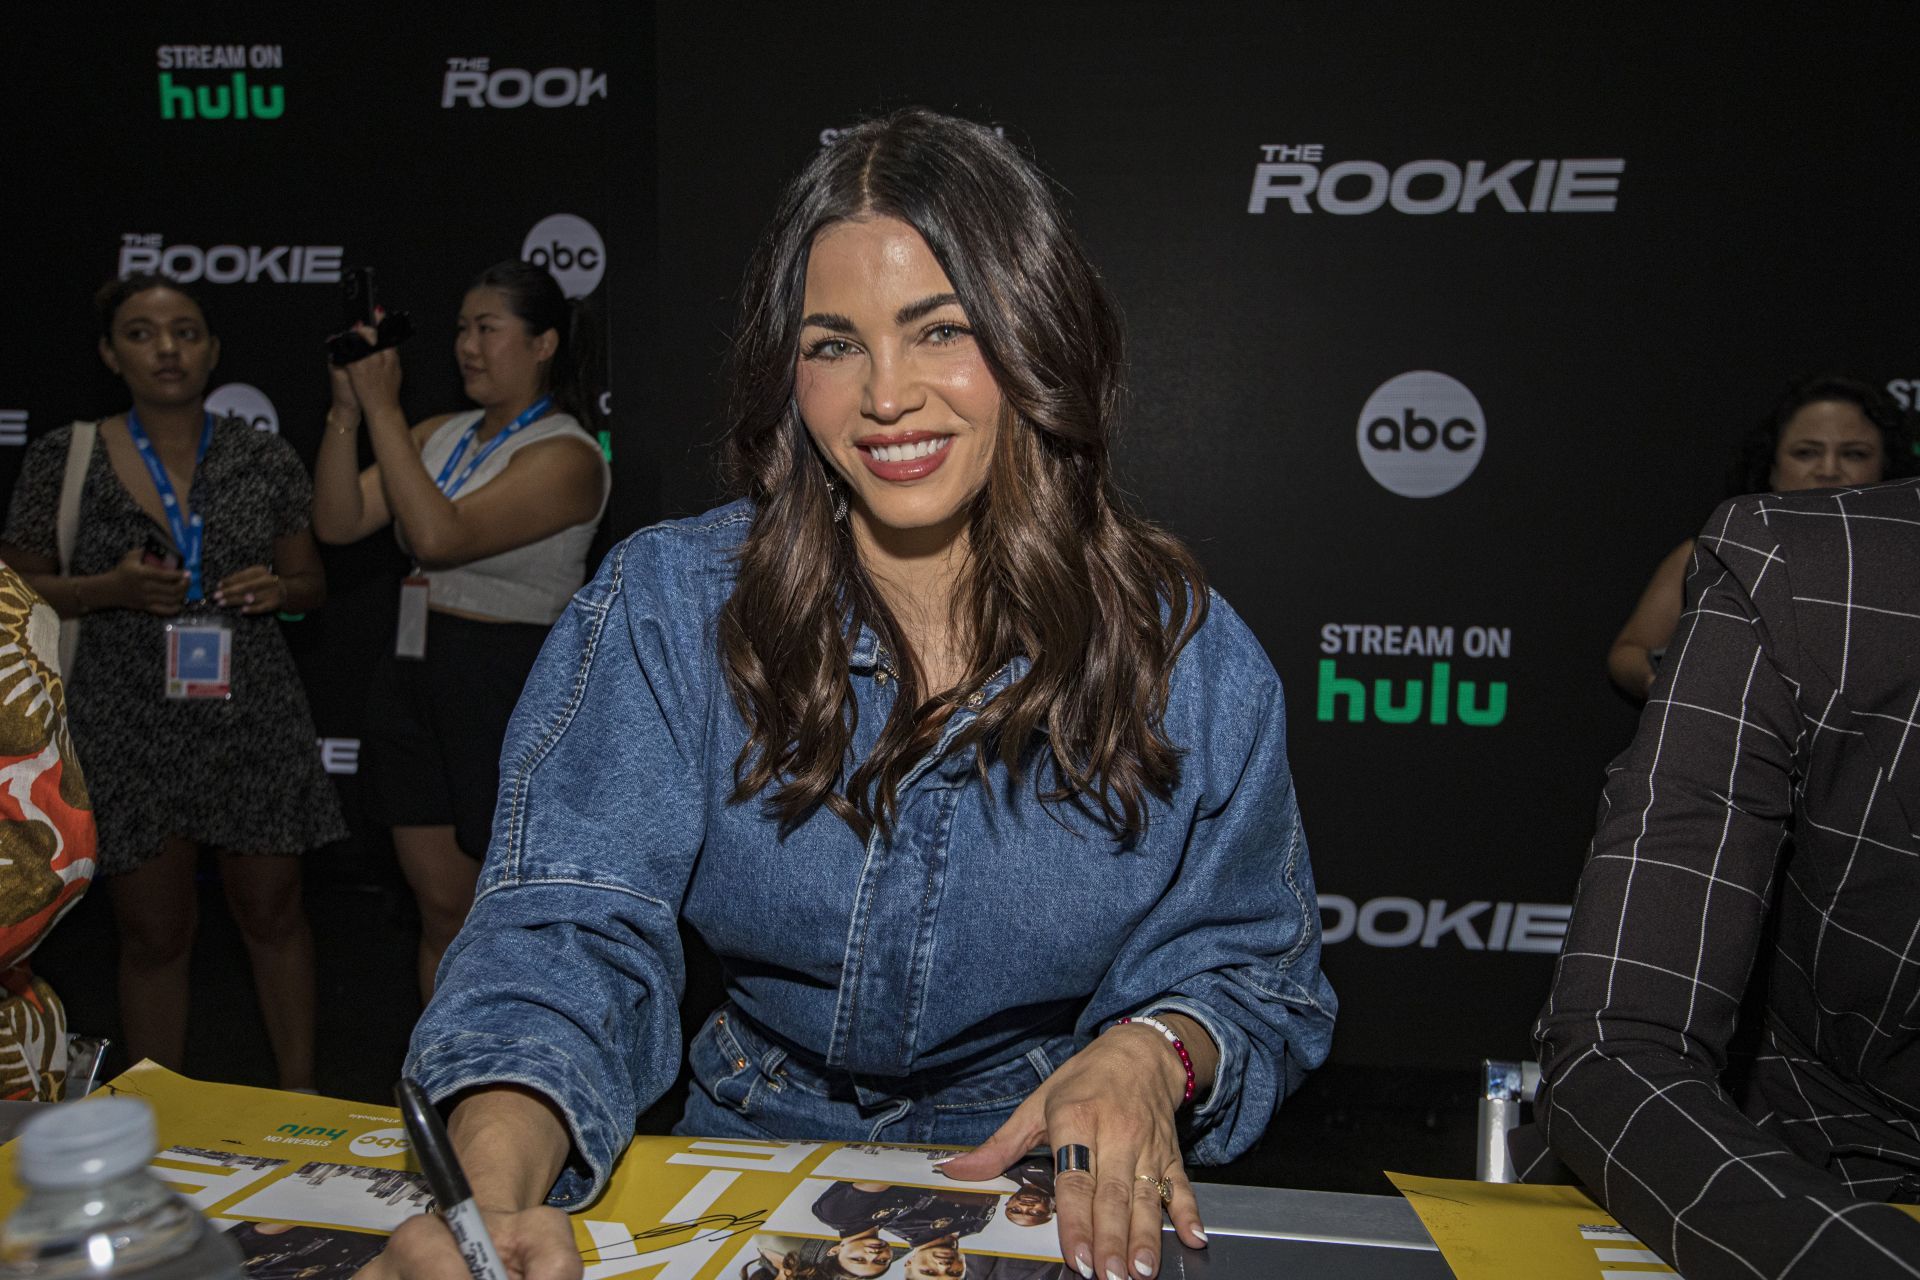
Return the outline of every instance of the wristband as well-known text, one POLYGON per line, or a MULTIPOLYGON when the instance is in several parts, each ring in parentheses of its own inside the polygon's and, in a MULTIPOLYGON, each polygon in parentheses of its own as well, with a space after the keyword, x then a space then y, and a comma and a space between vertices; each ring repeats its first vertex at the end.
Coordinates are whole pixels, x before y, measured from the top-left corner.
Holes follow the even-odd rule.
POLYGON ((1189 1053, 1180 1037, 1169 1027, 1158 1019, 1150 1016, 1137 1015, 1121 1018, 1118 1025, 1138 1024, 1152 1028, 1165 1038, 1179 1057, 1185 1073, 1185 1084, 1181 1106, 1193 1099, 1195 1087, 1195 1074, 1189 1053))

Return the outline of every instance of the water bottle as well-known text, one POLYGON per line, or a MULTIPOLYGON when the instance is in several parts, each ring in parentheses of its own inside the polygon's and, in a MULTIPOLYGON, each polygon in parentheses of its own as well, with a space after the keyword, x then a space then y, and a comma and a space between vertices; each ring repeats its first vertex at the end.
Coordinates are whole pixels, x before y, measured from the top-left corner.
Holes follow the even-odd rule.
POLYGON ((216 1231, 192 1205, 158 1181, 146 1169, 158 1145, 154 1118, 148 1105, 130 1097, 49 1106, 22 1128, 15 1147, 17 1175, 29 1194, 0 1230, 0 1277, 64 1280, 69 1277, 111 1277, 115 1280, 243 1280, 240 1249, 230 1237, 216 1231))

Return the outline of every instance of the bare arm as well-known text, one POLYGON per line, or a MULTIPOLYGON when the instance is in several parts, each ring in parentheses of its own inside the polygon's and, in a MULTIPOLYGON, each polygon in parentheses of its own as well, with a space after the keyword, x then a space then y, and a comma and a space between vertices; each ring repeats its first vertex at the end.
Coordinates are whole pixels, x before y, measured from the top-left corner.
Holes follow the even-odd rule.
POLYGON ((450 1116, 449 1133, 480 1206, 493 1210, 518 1211, 543 1204, 560 1171, 571 1146, 566 1126, 555 1106, 541 1094, 511 1085, 478 1089, 458 1103, 450 1116))
POLYGON ((504 469, 484 485, 449 501, 417 465, 413 472, 419 483, 408 482, 405 501, 395 493, 393 506, 419 561, 428 568, 456 566, 527 545, 594 518, 601 503, 601 475, 598 455, 592 445, 576 439, 559 439, 530 444, 516 453, 504 469))
MULTIPOLYGON (((448 1131, 492 1238, 510 1275, 517 1280, 576 1280, 584 1272, 567 1215, 543 1204, 571 1147, 565 1124, 544 1096, 512 1086, 494 1086, 469 1093, 453 1110, 448 1131)), ((408 1220, 395 1231, 384 1252, 359 1274, 360 1280, 425 1280, 468 1273, 451 1234, 439 1218, 424 1214, 408 1220)))
MULTIPOLYGON (((601 470, 597 452, 589 442, 574 440, 542 441, 519 450, 496 478, 457 499, 448 499, 420 462, 420 445, 427 423, 410 431, 397 401, 400 372, 397 354, 389 349, 357 362, 347 369, 357 401, 364 409, 385 508, 400 525, 418 560, 428 567, 452 567, 523 546, 593 518, 601 503, 601 470)), ((363 524, 368 509, 363 495, 363 524)))
MULTIPOLYGON (((392 521, 379 461, 363 470, 358 465, 357 438, 364 415, 346 370, 336 366, 329 368, 333 393, 314 470, 313 532, 320 541, 334 546, 353 543, 384 527, 392 521)), ((425 441, 452 415, 440 415, 422 422, 410 431, 414 467, 425 441)))
POLYGON ((0 557, 63 618, 79 618, 104 609, 138 609, 166 617, 178 613, 184 602, 188 578, 184 571, 143 564, 140 549, 131 549, 114 570, 94 575, 64 575, 59 573, 56 559, 0 543, 0 557))
POLYGON ((1682 611, 1685 575, 1695 545, 1690 538, 1663 558, 1628 619, 1608 651, 1607 666, 1610 679, 1622 692, 1637 702, 1645 702, 1654 679, 1653 651, 1666 648, 1674 632, 1682 611))

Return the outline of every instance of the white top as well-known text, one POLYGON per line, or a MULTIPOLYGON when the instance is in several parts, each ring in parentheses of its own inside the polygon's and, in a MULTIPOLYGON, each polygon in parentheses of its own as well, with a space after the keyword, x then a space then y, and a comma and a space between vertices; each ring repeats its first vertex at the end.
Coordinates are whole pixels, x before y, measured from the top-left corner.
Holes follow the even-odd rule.
MULTIPOLYGON (((597 443, 569 413, 554 413, 533 422, 500 445, 463 484, 460 497, 472 493, 503 471, 519 450, 542 441, 572 436, 592 447, 599 464, 601 498, 593 518, 535 542, 455 567, 430 571, 429 604, 500 620, 548 625, 557 619, 586 578, 586 556, 610 492, 610 471, 597 443)), ((454 415, 428 438, 420 458, 429 476, 437 476, 467 428, 481 420, 481 410, 454 415)), ((403 529, 396 519, 395 533, 402 550, 412 553, 403 529)))

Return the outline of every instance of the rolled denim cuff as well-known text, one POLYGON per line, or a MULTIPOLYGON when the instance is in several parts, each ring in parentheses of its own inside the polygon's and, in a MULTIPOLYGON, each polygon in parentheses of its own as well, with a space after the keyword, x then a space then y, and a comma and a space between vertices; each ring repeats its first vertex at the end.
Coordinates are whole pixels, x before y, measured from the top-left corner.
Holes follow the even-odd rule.
POLYGON ((1151 1017, 1170 1012, 1184 1015, 1199 1023, 1217 1048, 1217 1062, 1212 1081, 1203 1098, 1181 1122, 1182 1139, 1190 1164, 1222 1164, 1239 1153, 1230 1146, 1231 1124, 1220 1124, 1235 1113, 1228 1100, 1238 1101, 1245 1080, 1249 1041, 1243 1030, 1206 1009, 1204 1005, 1184 997, 1172 996, 1160 998, 1141 1011, 1151 1017))
POLYGON ((541 1040, 465 1031, 445 1037, 409 1054, 404 1070, 438 1106, 468 1090, 496 1085, 516 1085, 548 1097, 563 1115, 573 1149, 545 1203, 568 1210, 589 1204, 604 1189, 614 1164, 631 1140, 634 1120, 610 1114, 602 1094, 560 1047, 541 1040))

